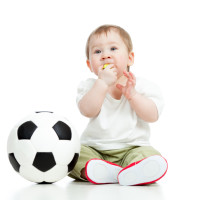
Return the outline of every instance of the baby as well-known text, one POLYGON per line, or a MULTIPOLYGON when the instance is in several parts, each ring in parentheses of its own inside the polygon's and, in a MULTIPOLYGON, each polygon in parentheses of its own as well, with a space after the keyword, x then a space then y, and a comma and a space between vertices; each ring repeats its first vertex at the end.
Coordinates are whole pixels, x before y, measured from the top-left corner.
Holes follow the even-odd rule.
POLYGON ((132 42, 130 36, 123 28, 113 25, 102 25, 90 34, 86 45, 87 65, 91 72, 97 76, 96 80, 91 78, 81 82, 78 88, 77 103, 79 109, 82 115, 91 118, 81 137, 81 149, 80 156, 76 165, 69 175, 70 177, 81 180, 89 181, 96 184, 111 183, 118 183, 121 185, 135 185, 148 184, 157 181, 165 175, 168 167, 167 161, 162 157, 160 153, 151 146, 149 142, 150 130, 148 123, 157 121, 163 108, 163 101, 162 96, 157 86, 147 80, 135 77, 133 73, 129 71, 129 67, 134 63, 134 54, 132 50, 132 42))

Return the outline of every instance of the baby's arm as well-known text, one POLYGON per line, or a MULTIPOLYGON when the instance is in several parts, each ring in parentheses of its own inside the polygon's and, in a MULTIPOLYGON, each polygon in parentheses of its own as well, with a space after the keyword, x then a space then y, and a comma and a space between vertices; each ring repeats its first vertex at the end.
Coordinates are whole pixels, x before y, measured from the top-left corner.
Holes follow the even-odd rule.
POLYGON ((114 84, 116 84, 115 83, 117 79, 117 74, 116 70, 113 65, 114 64, 110 64, 106 69, 102 69, 102 65, 100 68, 98 74, 98 78, 95 82, 93 86, 89 91, 89 92, 85 94, 81 100, 80 100, 78 105, 79 107, 80 112, 85 116, 91 118, 97 116, 100 111, 106 95, 110 86, 114 84))
POLYGON ((124 75, 128 78, 126 85, 126 86, 122 87, 124 86, 117 84, 117 88, 121 90, 124 95, 128 100, 132 109, 133 109, 140 118, 147 122, 154 122, 158 120, 158 111, 156 106, 154 102, 150 99, 142 95, 135 90, 136 79, 132 73, 124 71, 124 75))
POLYGON ((134 96, 130 99, 129 98, 129 102, 131 106, 140 118, 147 122, 154 122, 158 120, 158 111, 156 106, 154 102, 150 99, 142 95, 137 92, 136 92, 134 96))
POLYGON ((104 100, 107 92, 108 91, 108 87, 103 80, 99 79, 97 79, 94 84, 92 88, 90 89, 88 93, 87 92, 79 102, 78 106, 81 113, 85 116, 91 118, 96 116, 100 111, 104 100))

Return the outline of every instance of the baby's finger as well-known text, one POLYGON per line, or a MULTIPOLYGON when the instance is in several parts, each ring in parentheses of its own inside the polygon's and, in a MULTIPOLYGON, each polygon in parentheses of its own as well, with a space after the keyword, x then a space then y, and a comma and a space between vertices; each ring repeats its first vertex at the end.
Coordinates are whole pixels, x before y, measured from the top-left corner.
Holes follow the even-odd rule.
POLYGON ((127 71, 125 69, 123 72, 124 76, 127 76, 125 77, 129 78, 129 75, 127 71))
POLYGON ((133 73, 131 72, 129 72, 129 73, 131 77, 131 78, 135 80, 135 77, 133 73))
POLYGON ((135 80, 134 79, 130 79, 126 82, 128 82, 133 85, 135 84, 135 80))
POLYGON ((123 91, 121 90, 125 87, 120 84, 116 84, 116 87, 121 91, 123 91))
POLYGON ((130 79, 134 79, 134 75, 130 72, 128 72, 124 71, 124 75, 130 80, 130 79))
POLYGON ((129 86, 133 86, 133 84, 134 84, 132 80, 128 80, 130 81, 127 81, 127 85, 129 86))

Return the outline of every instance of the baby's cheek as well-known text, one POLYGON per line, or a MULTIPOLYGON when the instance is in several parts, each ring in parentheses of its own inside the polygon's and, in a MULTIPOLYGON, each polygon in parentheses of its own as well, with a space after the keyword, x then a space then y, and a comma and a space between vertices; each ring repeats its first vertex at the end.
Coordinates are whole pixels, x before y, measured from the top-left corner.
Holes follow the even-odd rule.
POLYGON ((127 57, 126 57, 122 55, 120 56, 119 57, 118 62, 121 67, 121 68, 125 68, 127 65, 127 57))

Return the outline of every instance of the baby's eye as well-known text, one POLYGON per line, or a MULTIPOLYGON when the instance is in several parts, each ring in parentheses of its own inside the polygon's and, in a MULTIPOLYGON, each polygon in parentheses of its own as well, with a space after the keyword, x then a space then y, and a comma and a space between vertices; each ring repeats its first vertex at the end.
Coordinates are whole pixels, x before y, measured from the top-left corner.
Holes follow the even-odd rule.
POLYGON ((111 47, 111 51, 114 51, 118 49, 115 47, 111 47))
POLYGON ((99 50, 95 50, 95 54, 98 54, 102 52, 99 50))

